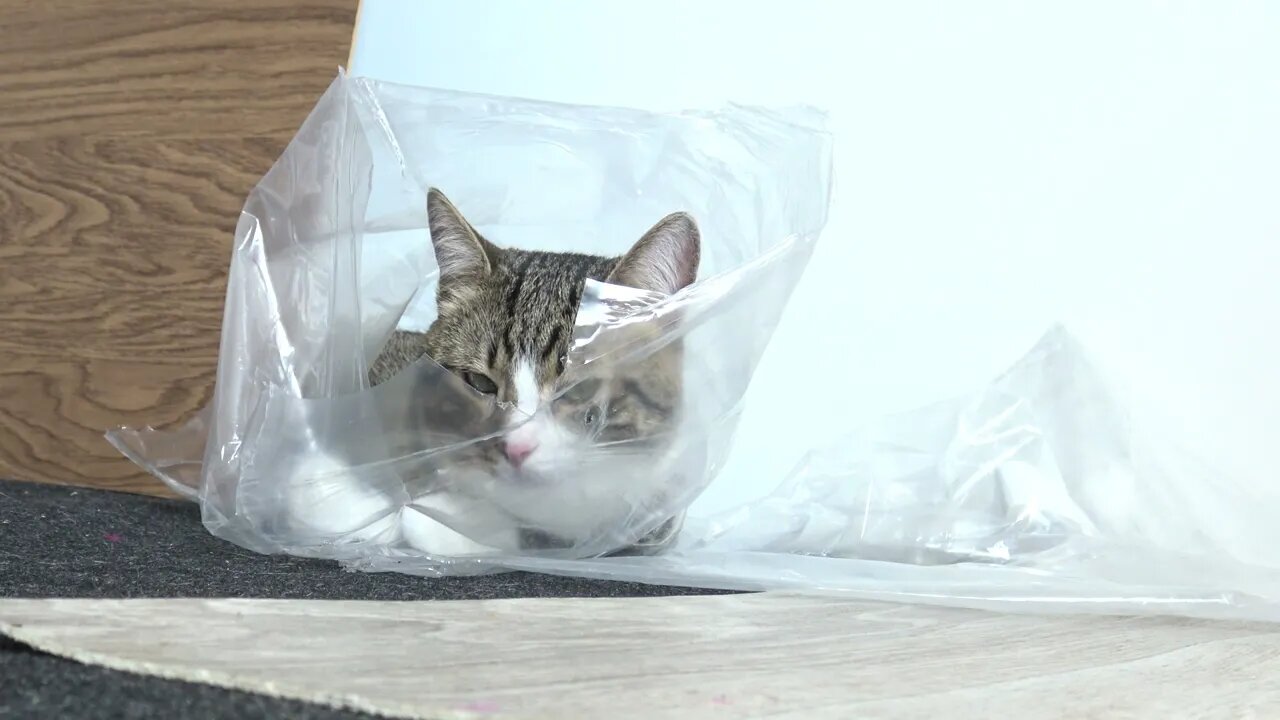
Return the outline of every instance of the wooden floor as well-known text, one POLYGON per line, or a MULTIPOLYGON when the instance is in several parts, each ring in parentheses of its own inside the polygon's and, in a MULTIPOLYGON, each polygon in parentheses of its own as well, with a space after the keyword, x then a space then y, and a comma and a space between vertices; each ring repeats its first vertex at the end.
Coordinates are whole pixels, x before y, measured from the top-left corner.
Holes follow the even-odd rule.
POLYGON ((205 403, 211 395, 232 232, 245 195, 273 162, 348 55, 357 0, 0 0, 0 207, 0 477, 160 493, 160 486, 119 456, 102 438, 109 426, 174 423, 205 403))
POLYGON ((823 598, 756 595, 711 597, 430 602, 0 600, 0 630, 50 652, 112 667, 411 717, 634 718, 1027 718, 1280 718, 1280 626, 1153 618, 1003 616, 975 611, 862 603, 823 598))

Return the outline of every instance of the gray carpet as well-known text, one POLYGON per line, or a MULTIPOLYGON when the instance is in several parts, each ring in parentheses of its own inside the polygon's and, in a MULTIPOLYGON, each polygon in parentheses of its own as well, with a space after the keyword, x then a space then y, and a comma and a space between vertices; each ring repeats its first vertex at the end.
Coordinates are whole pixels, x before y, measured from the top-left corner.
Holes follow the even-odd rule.
MULTIPOLYGON (((200 524, 198 510, 191 504, 139 496, 0 480, 0 597, 66 597, 93 598, 204 597, 402 600, 631 596, 699 594, 707 591, 517 573, 468 578, 425 579, 386 573, 374 574, 346 572, 332 562, 255 554, 211 537, 200 524)), ((367 716, 307 704, 91 667, 40 653, 0 638, 0 718, 362 718, 367 716)))

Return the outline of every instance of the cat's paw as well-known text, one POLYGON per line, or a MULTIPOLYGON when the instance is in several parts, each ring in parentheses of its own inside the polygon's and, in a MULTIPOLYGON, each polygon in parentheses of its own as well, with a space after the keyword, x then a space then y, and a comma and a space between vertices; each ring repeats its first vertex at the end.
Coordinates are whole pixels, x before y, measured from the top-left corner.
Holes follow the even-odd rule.
POLYGON ((411 547, 430 556, 440 558, 459 558, 498 555, 499 549, 477 542, 437 520, 428 513, 443 511, 447 516, 452 508, 448 500, 431 496, 426 496, 405 507, 400 513, 400 536, 411 547))
POLYGON ((284 484, 282 490, 283 510, 291 531, 328 542, 357 542, 369 540, 392 541, 399 502, 389 494, 373 486, 365 479, 353 474, 345 464, 321 452, 301 460, 284 484))

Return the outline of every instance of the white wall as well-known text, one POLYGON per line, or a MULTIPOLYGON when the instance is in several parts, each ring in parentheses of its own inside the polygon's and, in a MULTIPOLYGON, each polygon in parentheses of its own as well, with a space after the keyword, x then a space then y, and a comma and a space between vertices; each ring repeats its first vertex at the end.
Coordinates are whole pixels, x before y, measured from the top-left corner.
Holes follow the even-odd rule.
POLYGON ((664 109, 737 102, 812 104, 829 109, 837 146, 837 190, 830 226, 756 379, 738 449, 725 477, 763 489, 772 485, 822 430, 973 387, 1015 359, 1053 320, 1066 320, 1134 389, 1166 407, 1219 464, 1270 481, 1264 446, 1280 427, 1280 322, 1280 4, 1259 2, 1142 3, 756 2, 722 0, 410 2, 365 0, 352 72, 398 82, 564 101, 664 109))

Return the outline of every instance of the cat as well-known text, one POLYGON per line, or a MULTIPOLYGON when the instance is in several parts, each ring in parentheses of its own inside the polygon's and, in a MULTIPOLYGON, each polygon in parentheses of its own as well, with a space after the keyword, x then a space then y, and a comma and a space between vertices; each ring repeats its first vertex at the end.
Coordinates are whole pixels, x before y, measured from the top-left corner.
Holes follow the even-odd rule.
MULTIPOLYGON (((455 375, 500 413, 498 435, 450 458, 449 481, 414 502, 426 514, 403 514, 403 534, 411 545, 435 555, 470 555, 492 550, 572 547, 586 536, 608 531, 607 524, 624 522, 636 512, 634 504, 662 497, 666 480, 645 455, 660 450, 678 424, 683 391, 683 363, 679 341, 672 342, 638 361, 615 367, 603 362, 583 369, 566 367, 579 302, 588 279, 668 296, 695 282, 700 258, 700 232, 692 216, 679 211, 664 217, 619 257, 503 248, 482 237, 443 193, 433 187, 426 196, 429 232, 439 271, 436 319, 424 333, 396 330, 369 367, 369 382, 376 387, 426 356, 455 375), (448 527, 450 517, 464 527, 485 527, 491 532, 483 542, 448 527)), ((624 552, 639 552, 666 544, 679 529, 679 516, 670 518, 624 552)), ((409 431, 426 417, 441 422, 437 407, 413 407, 409 431)))

